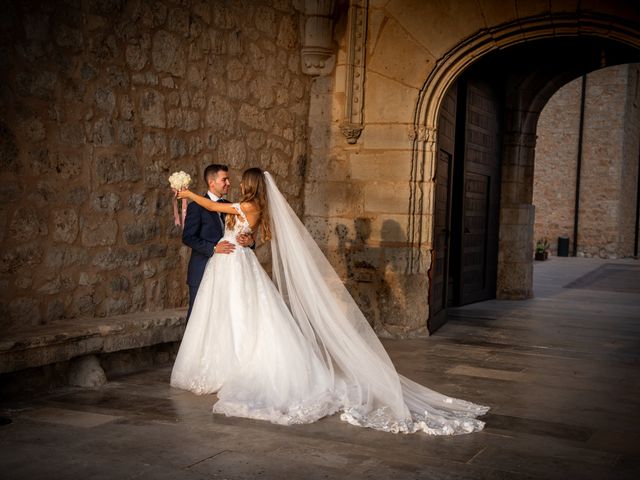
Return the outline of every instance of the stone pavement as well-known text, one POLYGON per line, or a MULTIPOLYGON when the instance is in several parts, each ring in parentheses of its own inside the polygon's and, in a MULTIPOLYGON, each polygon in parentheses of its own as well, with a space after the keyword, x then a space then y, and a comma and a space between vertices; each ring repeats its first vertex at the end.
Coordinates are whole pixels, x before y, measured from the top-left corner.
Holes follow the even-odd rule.
POLYGON ((349 426, 334 416, 310 425, 284 427, 257 421, 214 416, 209 413, 215 397, 195 395, 168 387, 169 367, 123 376, 97 389, 66 388, 34 398, 0 401, 0 415, 11 422, 0 427, 0 476, 4 479, 319 479, 338 478, 361 479, 581 479, 640 478, 640 292, 640 262, 632 260, 610 260, 555 258, 535 265, 535 298, 527 301, 490 301, 451 310, 450 321, 430 338, 384 342, 400 372, 441 392, 492 406, 484 432, 456 437, 431 437, 424 435, 395 435, 349 426))

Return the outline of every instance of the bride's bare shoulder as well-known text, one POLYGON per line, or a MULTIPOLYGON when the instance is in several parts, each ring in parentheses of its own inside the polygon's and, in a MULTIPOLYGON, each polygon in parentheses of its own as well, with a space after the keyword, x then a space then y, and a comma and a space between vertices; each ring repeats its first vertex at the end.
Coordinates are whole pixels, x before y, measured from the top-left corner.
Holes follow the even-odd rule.
POLYGON ((245 214, 257 213, 260 211, 255 202, 241 202, 240 206, 242 210, 245 214))

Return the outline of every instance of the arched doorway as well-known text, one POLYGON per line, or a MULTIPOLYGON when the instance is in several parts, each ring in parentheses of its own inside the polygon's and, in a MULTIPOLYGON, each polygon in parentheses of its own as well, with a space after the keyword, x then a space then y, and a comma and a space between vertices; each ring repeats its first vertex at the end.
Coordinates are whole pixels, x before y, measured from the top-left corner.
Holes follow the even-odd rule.
POLYGON ((639 179, 638 175, 640 144, 640 64, 624 64, 601 69, 577 78, 557 91, 545 106, 538 119, 535 165, 533 202, 535 207, 534 237, 537 243, 548 243, 549 254, 561 256, 596 257, 610 259, 638 256, 639 220, 639 179))
MULTIPOLYGON (((428 330, 434 332, 446 319, 446 308, 488 298, 518 299, 532 297, 532 265, 531 252, 534 213, 532 203, 534 157, 537 119, 545 103, 561 86, 583 74, 606 66, 639 61, 638 39, 621 41, 609 32, 578 32, 581 26, 576 26, 576 34, 559 37, 550 35, 541 27, 539 35, 480 53, 481 58, 470 63, 468 57, 474 57, 465 43, 467 57, 461 57, 426 82, 420 99, 415 150, 416 158, 433 164, 432 213, 433 235, 430 278, 428 330), (478 134, 484 137, 485 144, 477 146, 478 134), (476 101, 484 105, 479 113, 476 101)), ((478 44, 478 51, 487 46, 478 44)))

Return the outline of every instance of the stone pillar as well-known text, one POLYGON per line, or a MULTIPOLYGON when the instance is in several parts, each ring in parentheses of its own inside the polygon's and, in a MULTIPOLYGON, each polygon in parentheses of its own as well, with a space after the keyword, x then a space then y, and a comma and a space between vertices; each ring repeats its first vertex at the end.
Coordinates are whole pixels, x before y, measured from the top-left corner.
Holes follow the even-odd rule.
POLYGON ((500 299, 524 299, 532 297, 533 281, 532 246, 533 242, 534 208, 532 204, 533 178, 533 162, 535 150, 535 133, 513 132, 505 132, 502 177, 497 287, 496 296, 500 299))

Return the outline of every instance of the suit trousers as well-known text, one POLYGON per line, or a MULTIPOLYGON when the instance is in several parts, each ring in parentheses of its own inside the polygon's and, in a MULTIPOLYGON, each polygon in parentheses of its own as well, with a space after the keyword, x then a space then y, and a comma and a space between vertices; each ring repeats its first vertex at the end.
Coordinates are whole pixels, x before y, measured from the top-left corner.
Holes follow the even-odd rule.
POLYGON ((187 314, 187 321, 189 320, 190 314, 192 310, 193 306, 199 287, 199 285, 194 286, 190 285, 189 286, 189 306, 187 314))

